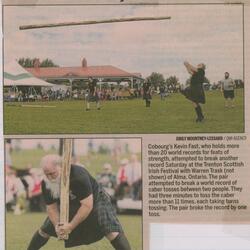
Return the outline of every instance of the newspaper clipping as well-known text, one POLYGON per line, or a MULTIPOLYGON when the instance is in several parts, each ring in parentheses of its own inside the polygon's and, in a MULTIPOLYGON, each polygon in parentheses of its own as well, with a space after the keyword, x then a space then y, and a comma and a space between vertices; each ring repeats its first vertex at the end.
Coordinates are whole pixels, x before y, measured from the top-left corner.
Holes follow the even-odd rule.
POLYGON ((1 200, 3 204, 1 214, 0 249, 13 250, 66 249, 169 250, 250 250, 250 207, 249 106, 249 30, 250 6, 248 1, 224 1, 134 0, 78 0, 72 1, 4 0, 2 4, 2 107, 2 169, 0 173, 2 188, 1 200))

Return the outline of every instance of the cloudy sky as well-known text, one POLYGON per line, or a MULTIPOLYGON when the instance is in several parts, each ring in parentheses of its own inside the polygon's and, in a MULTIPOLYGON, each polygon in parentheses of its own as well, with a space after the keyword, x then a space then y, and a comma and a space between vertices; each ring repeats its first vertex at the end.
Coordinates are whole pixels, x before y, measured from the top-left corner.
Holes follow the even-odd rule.
POLYGON ((233 78, 243 78, 243 42, 242 5, 166 5, 144 6, 119 5, 117 6, 35 6, 4 7, 4 50, 6 63, 21 57, 29 57, 50 58, 57 64, 61 66, 80 66, 82 58, 86 57, 89 65, 113 65, 130 72, 140 72, 145 77, 154 71, 162 73, 165 77, 176 75, 183 83, 188 77, 182 62, 186 60, 193 64, 204 62, 207 66, 206 76, 213 82, 222 79, 225 71, 229 71, 233 78), (50 28, 22 31, 18 29, 20 25, 59 22, 105 19, 136 16, 171 16, 171 20, 106 24, 50 28))

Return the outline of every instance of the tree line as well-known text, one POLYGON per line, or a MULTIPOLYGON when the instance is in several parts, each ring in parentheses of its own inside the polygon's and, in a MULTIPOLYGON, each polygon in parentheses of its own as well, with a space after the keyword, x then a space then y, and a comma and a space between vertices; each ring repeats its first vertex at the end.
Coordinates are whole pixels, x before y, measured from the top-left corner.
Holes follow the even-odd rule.
MULTIPOLYGON (((156 72, 152 72, 151 75, 146 78, 146 82, 147 81, 156 89, 159 87, 163 86, 165 87, 177 89, 179 88, 181 83, 180 83, 179 79, 175 76, 169 76, 168 78, 164 78, 164 76, 160 73, 156 72)), ((209 79, 205 77, 204 83, 210 83, 210 81, 209 79)), ((190 84, 191 77, 186 80, 186 84, 190 84)))
MULTIPOLYGON (((35 62, 39 59, 37 58, 20 58, 19 57, 18 62, 22 67, 29 68, 33 68, 35 66, 35 62)), ((43 60, 42 60, 39 65, 39 67, 59 67, 58 65, 54 63, 51 59, 47 58, 43 60)))
POLYGON ((171 76, 165 79, 163 75, 161 73, 153 72, 152 71, 151 75, 146 78, 146 82, 147 80, 156 90, 158 87, 162 87, 162 86, 166 87, 170 88, 168 87, 175 88, 173 89, 179 88, 180 84, 179 79, 175 76, 171 76))
MULTIPOLYGON (((152 72, 151 75, 146 78, 146 80, 150 82, 151 85, 156 89, 163 86, 168 88, 177 89, 180 87, 180 83, 178 78, 175 76, 169 76, 168 78, 164 78, 163 74, 156 72, 152 72)), ((37 58, 19 58, 18 63, 22 66, 26 68, 31 68, 35 67, 35 62, 39 59, 37 58)), ((40 62, 39 67, 59 67, 58 65, 54 63, 51 59, 47 58, 40 62)), ((209 79, 205 78, 205 83, 210 83, 209 79)), ((190 79, 191 78, 187 79, 186 84, 188 84, 190 83, 190 79)))

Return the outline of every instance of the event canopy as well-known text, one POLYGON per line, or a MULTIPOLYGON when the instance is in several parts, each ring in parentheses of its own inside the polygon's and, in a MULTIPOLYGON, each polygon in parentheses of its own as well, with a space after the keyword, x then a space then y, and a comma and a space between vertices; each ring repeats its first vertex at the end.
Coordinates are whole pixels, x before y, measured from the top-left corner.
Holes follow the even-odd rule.
POLYGON ((13 62, 4 65, 4 86, 17 86, 42 87, 53 87, 54 85, 35 77, 30 73, 28 72, 21 66, 15 61, 11 61, 13 62))

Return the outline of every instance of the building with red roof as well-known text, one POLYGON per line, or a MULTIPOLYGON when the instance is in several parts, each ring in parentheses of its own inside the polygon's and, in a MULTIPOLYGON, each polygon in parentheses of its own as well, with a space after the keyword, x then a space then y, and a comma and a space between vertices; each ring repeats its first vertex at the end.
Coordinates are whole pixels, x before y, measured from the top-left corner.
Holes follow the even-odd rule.
POLYGON ((36 77, 52 83, 61 84, 67 84, 74 85, 80 82, 82 83, 87 82, 89 77, 92 77, 93 79, 97 79, 101 82, 115 82, 118 84, 122 82, 128 82, 132 88, 135 83, 139 83, 143 80, 140 73, 130 73, 126 71, 111 65, 95 66, 87 66, 87 60, 84 58, 80 67, 40 67, 39 59, 35 62, 33 68, 26 68, 26 70, 36 77))

